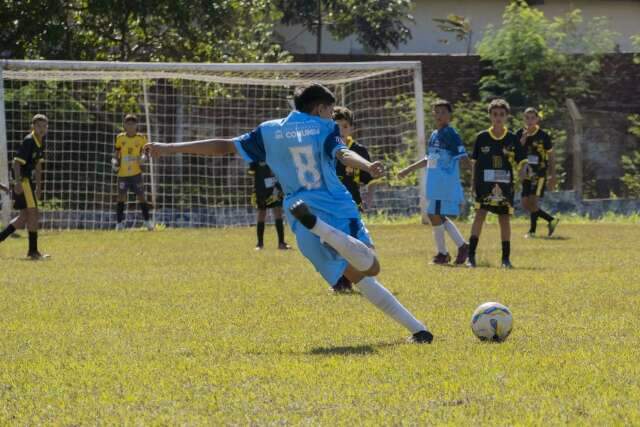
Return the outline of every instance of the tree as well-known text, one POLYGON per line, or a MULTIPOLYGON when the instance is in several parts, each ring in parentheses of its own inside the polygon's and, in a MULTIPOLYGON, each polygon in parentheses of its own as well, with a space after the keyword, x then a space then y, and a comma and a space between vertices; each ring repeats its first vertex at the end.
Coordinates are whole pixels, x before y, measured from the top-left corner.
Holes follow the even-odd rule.
POLYGON ((508 5, 503 15, 503 25, 499 30, 489 27, 478 46, 478 52, 487 65, 487 73, 481 80, 480 85, 481 95, 485 98, 500 96, 504 97, 514 105, 535 105, 552 102, 562 103, 567 96, 579 100, 596 95, 594 83, 601 68, 602 54, 613 51, 616 34, 608 28, 607 18, 599 17, 585 23, 578 8, 551 21, 539 10, 529 7, 524 1, 518 0, 508 5))
POLYGON ((282 23, 288 25, 301 25, 317 36, 316 54, 320 55, 322 50, 322 30, 325 26, 333 36, 339 39, 343 39, 353 34, 364 47, 372 51, 389 51, 390 47, 397 47, 401 44, 411 39, 411 33, 404 20, 412 21, 413 17, 409 13, 411 5, 411 0, 345 0, 341 1, 327 0, 275 0, 274 4, 282 13, 282 23))
MULTIPOLYGON (((471 51, 473 35, 473 31, 470 19, 457 15, 451 14, 444 18, 434 18, 433 20, 441 31, 455 34, 457 41, 466 41, 466 54, 469 55, 471 51)), ((449 42, 446 39, 445 42, 449 42)))
MULTIPOLYGON (((640 150, 635 150, 628 155, 623 155, 621 159, 624 174, 621 180, 624 184, 627 195, 631 197, 640 197, 640 150)), ((640 139, 640 114, 633 114, 628 117, 630 123, 629 132, 640 139)), ((640 49, 640 34, 631 37, 633 44, 640 49)), ((634 61, 638 64, 640 64, 640 54, 635 54, 634 61)))
POLYGON ((2 46, 15 46, 9 56, 20 58, 31 58, 91 60, 168 61, 211 61, 216 62, 239 61, 275 61, 287 59, 288 55, 281 48, 272 29, 281 16, 269 0, 216 0, 212 1, 144 0, 132 2, 125 0, 45 0, 45 5, 34 0, 18 1, 5 0, 0 15, 0 42, 2 46))

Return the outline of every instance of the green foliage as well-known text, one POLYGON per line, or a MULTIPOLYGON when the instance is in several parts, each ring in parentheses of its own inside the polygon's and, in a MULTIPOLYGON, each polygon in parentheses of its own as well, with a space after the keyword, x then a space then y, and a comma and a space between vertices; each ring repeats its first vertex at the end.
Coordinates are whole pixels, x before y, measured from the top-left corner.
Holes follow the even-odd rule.
MULTIPOLYGON (((640 34, 638 34, 631 37, 631 38, 633 45, 637 47, 638 48, 640 48, 640 34)), ((635 56, 634 54, 634 61, 639 64, 640 64, 640 54, 636 54, 635 56)))
POLYGON ((322 0, 276 0, 274 3, 277 9, 282 10, 282 23, 289 25, 300 24, 314 34, 318 34, 319 21, 336 39, 343 39, 352 35, 366 48, 374 52, 381 51, 388 52, 391 47, 397 48, 401 44, 411 39, 411 33, 405 22, 414 20, 409 13, 411 6, 411 0, 393 0, 389 1, 369 0, 346 0, 342 1, 322 0), (320 8, 321 16, 317 16, 320 8))
POLYGON ((613 50, 616 34, 609 29, 607 19, 599 16, 586 23, 579 9, 572 10, 562 17, 557 17, 552 20, 547 19, 540 10, 529 7, 523 0, 517 0, 508 5, 504 12, 502 26, 497 30, 490 26, 478 46, 478 52, 483 60, 488 64, 487 74, 482 77, 480 84, 481 94, 484 99, 503 97, 514 105, 533 105, 563 102, 568 97, 579 99, 595 96, 594 82, 600 70, 602 55, 613 50), (555 82, 551 86, 540 82, 555 82))
MULTIPOLYGON (((621 159, 624 176, 621 179, 625 187, 625 191, 627 196, 636 198, 640 198, 640 150, 636 150, 628 155, 623 155, 621 159)), ((629 116, 630 125, 629 132, 640 139, 640 115, 636 114, 629 116)))
POLYGON ((288 60, 288 56, 281 48, 274 35, 274 25, 281 16, 269 0, 217 0, 208 2, 167 0, 150 1, 100 0, 47 0, 44 6, 42 2, 27 0, 22 2, 6 1, 0 11, 0 20, 4 27, 0 32, 0 45, 10 47, 12 57, 35 59, 114 60, 143 61, 178 61, 211 62, 244 61, 251 62, 288 60))
POLYGON ((622 165, 624 174, 621 180, 625 186, 626 192, 629 197, 640 198, 640 150, 636 150, 629 155, 622 155, 622 165))
MULTIPOLYGON (((4 241, 0 247, 0 319, 2 341, 0 352, 0 425, 399 425, 555 425, 569 420, 580 425, 640 425, 640 368, 638 364, 638 225, 614 224, 560 225, 558 239, 522 240, 527 223, 513 227, 513 272, 499 270, 500 240, 497 225, 484 227, 477 259, 489 268, 467 269, 430 266, 424 261, 433 255, 434 243, 428 226, 408 225, 370 227, 384 269, 379 280, 434 332, 435 342, 428 347, 406 344, 407 332, 358 294, 335 296, 299 251, 277 251, 274 228, 267 227, 265 250, 254 254, 254 228, 168 230, 161 232, 42 232, 39 245, 53 256, 48 262, 22 262, 27 246, 26 237, 4 241), (480 303, 495 300, 507 304, 514 314, 514 331, 503 344, 483 344, 470 333, 470 315, 480 303)), ((469 235, 469 225, 461 224, 462 235, 469 235)))

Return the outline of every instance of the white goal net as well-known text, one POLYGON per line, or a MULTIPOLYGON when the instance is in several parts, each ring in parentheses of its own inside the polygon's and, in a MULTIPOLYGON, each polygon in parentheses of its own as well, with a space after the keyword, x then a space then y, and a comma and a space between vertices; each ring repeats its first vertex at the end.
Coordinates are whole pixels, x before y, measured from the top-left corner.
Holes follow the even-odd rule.
MULTIPOLYGON (((286 116, 291 110, 292 93, 296 86, 312 82, 325 83, 336 95, 339 104, 350 108, 355 114, 355 140, 367 147, 373 158, 385 160, 390 164, 405 164, 424 152, 424 129, 421 70, 417 62, 246 64, 121 63, 9 60, 0 63, 0 182, 8 183, 11 161, 23 138, 30 130, 30 117, 39 112, 49 117, 49 130, 46 140, 41 226, 45 228, 105 229, 115 226, 116 178, 110 164, 116 135, 122 131, 122 119, 126 113, 135 113, 139 119, 139 131, 155 142, 175 142, 216 137, 229 138, 249 131, 263 121, 286 116)), ((252 179, 247 173, 247 166, 237 155, 214 158, 182 155, 162 158, 145 165, 144 181, 148 199, 153 203, 154 220, 172 227, 229 226, 255 223, 255 211, 251 205, 252 179)), ((415 180, 400 182, 391 177, 377 182, 370 211, 389 215, 418 213, 419 187, 415 180)), ((134 197, 130 195, 127 218, 129 227, 142 223, 134 197)), ((11 213, 9 199, 3 194, 2 219, 5 223, 11 213)))

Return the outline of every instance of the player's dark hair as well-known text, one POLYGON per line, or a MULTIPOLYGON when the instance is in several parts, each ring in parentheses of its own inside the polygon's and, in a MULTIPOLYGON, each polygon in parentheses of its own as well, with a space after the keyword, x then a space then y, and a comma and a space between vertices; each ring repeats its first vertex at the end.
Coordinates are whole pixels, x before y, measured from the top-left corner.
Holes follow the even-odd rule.
POLYGON ((504 109, 508 115, 510 112, 510 106, 508 102, 506 100, 498 98, 491 101, 488 107, 488 113, 490 114, 492 110, 497 109, 504 109))
POLYGON ((444 99, 436 99, 432 104, 432 109, 434 109, 437 107, 445 107, 451 114, 453 110, 450 102, 444 99))
POLYGON ((138 121, 138 119, 136 115, 134 114, 126 114, 123 121, 125 123, 129 122, 133 122, 137 123, 138 121))
POLYGON ((524 114, 530 114, 528 113, 534 114, 538 117, 539 117, 539 113, 537 109, 533 107, 529 107, 524 110, 524 114))
POLYGON ((297 88, 294 93, 294 102, 296 110, 309 114, 318 105, 329 105, 334 104, 336 100, 334 95, 329 89, 322 85, 317 83, 313 83, 306 86, 300 87, 297 88))
POLYGON ((339 106, 334 108, 333 116, 333 120, 335 121, 339 120, 343 120, 347 121, 350 125, 353 125, 354 121, 354 119, 352 111, 345 107, 339 106))
POLYGON ((38 122, 41 121, 48 122, 48 118, 43 114, 37 114, 33 116, 31 123, 34 125, 38 122))

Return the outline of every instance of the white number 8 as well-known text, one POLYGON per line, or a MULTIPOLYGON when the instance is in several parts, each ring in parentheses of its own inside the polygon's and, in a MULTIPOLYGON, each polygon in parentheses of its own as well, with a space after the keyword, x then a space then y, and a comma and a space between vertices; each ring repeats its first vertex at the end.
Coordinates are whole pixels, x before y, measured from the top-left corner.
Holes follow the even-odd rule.
POLYGON ((316 189, 322 186, 321 175, 317 167, 313 153, 312 146, 306 145, 307 146, 290 147, 289 149, 295 165, 299 182, 307 189, 316 189))

